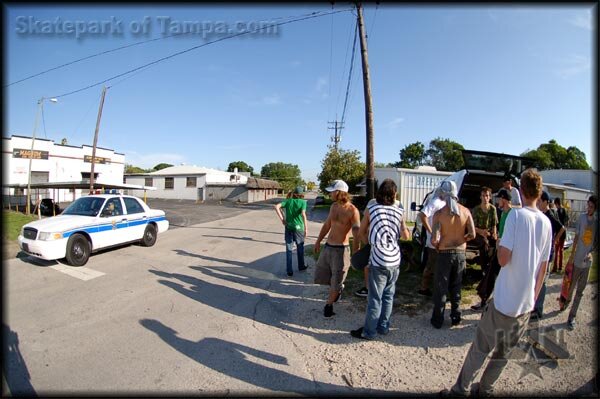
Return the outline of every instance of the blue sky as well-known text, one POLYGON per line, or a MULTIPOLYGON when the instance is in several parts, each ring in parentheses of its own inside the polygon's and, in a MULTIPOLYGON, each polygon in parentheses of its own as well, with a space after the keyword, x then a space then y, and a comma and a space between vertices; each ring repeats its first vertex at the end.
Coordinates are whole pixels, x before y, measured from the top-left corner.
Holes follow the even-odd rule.
MULTIPOLYGON (((593 90, 595 9, 590 5, 519 7, 515 6, 366 5, 365 9, 373 101, 376 162, 398 162, 400 149, 419 140, 426 145, 436 137, 448 138, 470 149, 518 154, 555 138, 563 147, 576 146, 586 154, 589 163, 596 164, 593 136, 596 98, 593 90)), ((97 145, 125 154, 127 163, 146 168, 162 162, 195 165, 225 169, 231 161, 243 160, 259 171, 265 163, 282 161, 299 165, 305 179, 315 181, 332 134, 327 122, 341 118, 347 81, 355 16, 349 11, 279 26, 277 34, 234 38, 203 47, 160 63, 130 77, 109 82, 97 145)), ((332 10, 330 3, 320 4, 225 6, 75 6, 63 7, 5 6, 5 84, 70 61, 132 43, 163 36, 165 18, 209 24, 266 21, 332 10), (31 34, 22 17, 42 21, 82 21, 88 23, 105 20, 121 21, 123 35, 108 34, 76 38, 72 35, 31 34), (149 22, 147 35, 134 36, 131 26, 147 17, 149 22)), ((32 135, 38 98, 68 93, 177 52, 206 42, 199 34, 168 38, 93 58, 5 88, 4 135, 32 135)), ((58 103, 44 103, 45 128, 40 125, 36 136, 60 142, 63 137, 72 145, 92 144, 101 88, 97 87, 60 98, 58 103)), ((341 144, 344 149, 359 150, 365 160, 365 124, 361 64, 357 53, 341 144)), ((348 9, 347 4, 335 4, 334 11, 348 9)))

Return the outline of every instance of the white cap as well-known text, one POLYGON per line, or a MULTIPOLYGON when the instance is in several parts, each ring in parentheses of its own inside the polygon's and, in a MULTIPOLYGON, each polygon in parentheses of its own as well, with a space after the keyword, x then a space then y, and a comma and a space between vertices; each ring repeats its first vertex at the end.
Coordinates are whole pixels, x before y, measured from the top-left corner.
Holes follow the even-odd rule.
POLYGON ((348 192, 348 185, 342 180, 334 180, 331 184, 331 185, 326 188, 326 191, 331 192, 337 191, 348 192))

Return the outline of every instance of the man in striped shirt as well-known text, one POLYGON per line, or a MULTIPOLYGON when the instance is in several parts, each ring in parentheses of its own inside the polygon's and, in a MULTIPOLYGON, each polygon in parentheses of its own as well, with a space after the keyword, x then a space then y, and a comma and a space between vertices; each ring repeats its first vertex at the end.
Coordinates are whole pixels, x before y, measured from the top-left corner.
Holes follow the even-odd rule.
POLYGON ((401 258, 399 238, 410 239, 410 234, 403 220, 403 209, 395 205, 397 187, 394 181, 390 179, 385 179, 380 186, 376 195, 376 202, 370 202, 365 211, 358 234, 363 243, 369 243, 371 247, 369 262, 367 308, 364 326, 350 332, 353 337, 364 339, 373 339, 378 334, 385 335, 389 332, 390 318, 392 310, 396 281, 398 277, 401 258))

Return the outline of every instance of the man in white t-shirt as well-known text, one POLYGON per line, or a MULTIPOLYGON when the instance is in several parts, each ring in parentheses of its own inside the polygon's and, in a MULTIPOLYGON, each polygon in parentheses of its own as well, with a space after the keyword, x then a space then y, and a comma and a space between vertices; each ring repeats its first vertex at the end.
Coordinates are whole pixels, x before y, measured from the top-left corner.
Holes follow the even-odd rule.
POLYGON ((496 282, 493 296, 489 301, 478 325, 474 341, 470 348, 456 382, 450 391, 442 390, 441 395, 466 395, 476 375, 482 367, 488 355, 492 353, 491 358, 482 373, 478 391, 474 395, 490 395, 494 385, 507 363, 507 356, 516 345, 524 333, 529 320, 530 313, 540 292, 548 264, 552 244, 551 225, 549 220, 535 205, 542 192, 542 179, 538 172, 533 169, 527 169, 521 176, 521 191, 524 207, 512 210, 506 218, 503 235, 499 242, 498 259, 501 269, 496 282))
POLYGON ((512 179, 510 175, 505 175, 503 182, 503 188, 509 191, 511 195, 511 207, 515 208, 520 207, 522 206, 522 202, 519 190, 515 187, 512 186, 512 179))

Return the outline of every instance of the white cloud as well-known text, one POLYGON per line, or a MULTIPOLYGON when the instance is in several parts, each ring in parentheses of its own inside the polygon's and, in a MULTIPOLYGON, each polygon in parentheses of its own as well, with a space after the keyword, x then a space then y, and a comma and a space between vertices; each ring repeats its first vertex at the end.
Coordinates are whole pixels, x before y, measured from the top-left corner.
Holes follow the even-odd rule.
POLYGON ((404 120, 404 118, 396 117, 398 118, 395 118, 391 121, 384 125, 388 128, 392 130, 393 130, 397 129, 404 120))
POLYGON ((555 70, 555 74, 562 78, 568 78, 590 70, 591 65, 590 60, 586 56, 578 55, 572 55, 559 61, 560 66, 555 70))
POLYGON ((576 16, 572 18, 568 21, 571 25, 590 31, 593 29, 593 22, 592 18, 591 11, 589 11, 585 13, 587 14, 581 14, 576 16))
POLYGON ((272 95, 271 95, 263 97, 262 102, 262 104, 267 105, 278 105, 282 103, 281 100, 280 96, 278 94, 274 94, 272 95))
POLYGON ((182 155, 178 154, 168 153, 163 153, 141 154, 135 151, 129 150, 124 150, 123 152, 125 155, 125 163, 140 167, 146 169, 151 168, 160 163, 166 163, 176 165, 186 162, 186 157, 182 155))

